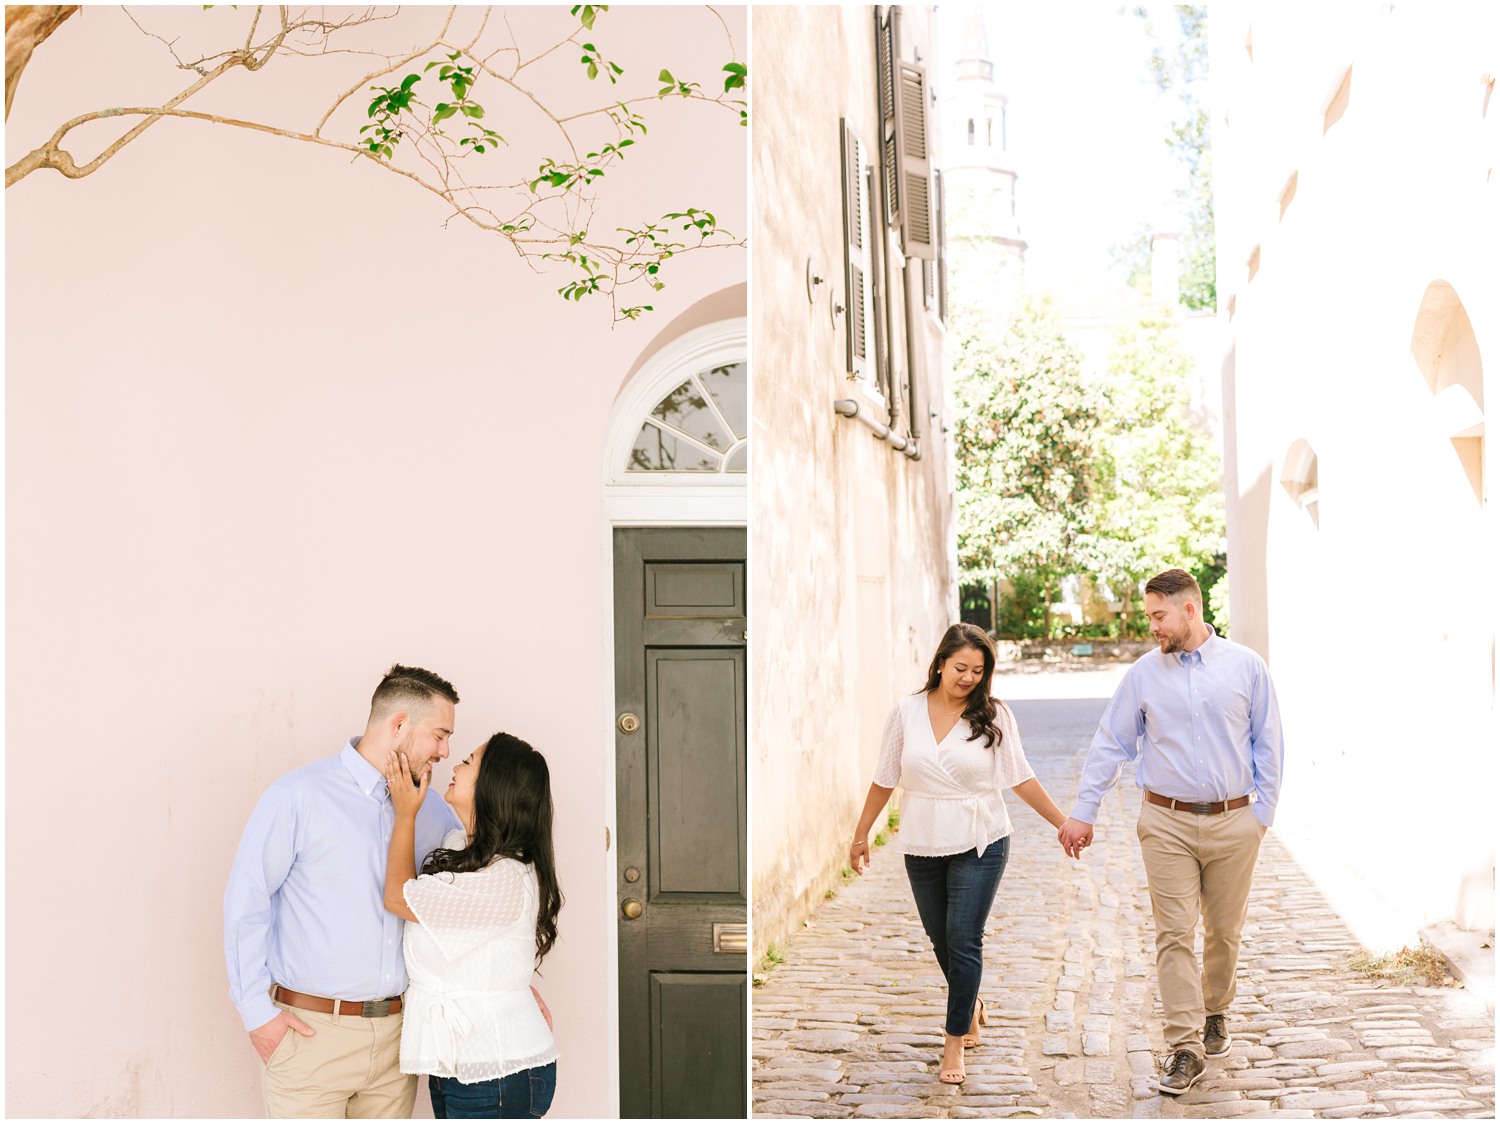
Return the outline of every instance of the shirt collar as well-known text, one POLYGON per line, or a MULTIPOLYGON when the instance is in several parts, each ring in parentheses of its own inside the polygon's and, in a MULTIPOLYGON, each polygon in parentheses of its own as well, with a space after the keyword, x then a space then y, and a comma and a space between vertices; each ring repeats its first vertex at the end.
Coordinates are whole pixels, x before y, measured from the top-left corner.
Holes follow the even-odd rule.
POLYGON ((360 755, 356 747, 361 737, 356 736, 350 738, 340 755, 342 762, 361 790, 368 796, 373 796, 378 786, 384 795, 385 776, 360 755))
POLYGON ((1192 657, 1196 654, 1199 664, 1206 664, 1212 661, 1219 641, 1218 635, 1213 625, 1204 623, 1209 631, 1209 636, 1192 652, 1185 652, 1179 653, 1181 663, 1186 666, 1192 661, 1192 657))

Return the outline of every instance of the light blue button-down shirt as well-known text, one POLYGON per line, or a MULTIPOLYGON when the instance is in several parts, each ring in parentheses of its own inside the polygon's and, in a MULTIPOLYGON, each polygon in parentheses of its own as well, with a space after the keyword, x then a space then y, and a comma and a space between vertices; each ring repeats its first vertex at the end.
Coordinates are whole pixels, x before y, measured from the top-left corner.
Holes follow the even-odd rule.
MULTIPOLYGON (((296 769, 273 782, 256 806, 244 830, 224 895, 225 947, 231 997, 248 1031, 263 1025, 279 1014, 268 993, 272 983, 329 999, 370 1000, 402 994, 408 982, 401 948, 404 921, 384 908, 384 883, 394 812, 383 774, 359 755, 354 737, 339 754, 296 769)), ((430 789, 415 822, 417 867, 459 821, 437 792, 430 789)))
POLYGON ((1263 660, 1252 650, 1212 634, 1193 652, 1149 652, 1131 666, 1106 709, 1089 750, 1072 817, 1093 824, 1103 798, 1118 779, 1125 763, 1139 758, 1137 781, 1143 789, 1178 800, 1221 801, 1253 794, 1252 810, 1262 826, 1272 825, 1282 776, 1283 738, 1275 692, 1263 660))

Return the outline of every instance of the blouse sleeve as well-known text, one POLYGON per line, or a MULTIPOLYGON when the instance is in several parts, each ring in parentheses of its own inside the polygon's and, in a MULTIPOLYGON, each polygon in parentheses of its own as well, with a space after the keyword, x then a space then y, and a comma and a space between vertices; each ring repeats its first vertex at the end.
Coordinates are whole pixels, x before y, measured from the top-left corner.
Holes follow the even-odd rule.
POLYGON ((404 897, 407 905, 432 938, 445 958, 451 961, 467 953, 520 920, 527 904, 526 866, 513 860, 501 860, 477 872, 428 874, 407 881, 404 886, 404 897))
POLYGON ((882 735, 881 750, 873 780, 876 785, 885 788, 894 788, 898 786, 901 777, 904 742, 904 718, 902 704, 898 701, 889 714, 882 735))
POLYGON ((1036 776, 1025 756, 1015 717, 1008 707, 996 698, 997 723, 1002 733, 1002 738, 994 753, 996 789, 1012 788, 1036 776))

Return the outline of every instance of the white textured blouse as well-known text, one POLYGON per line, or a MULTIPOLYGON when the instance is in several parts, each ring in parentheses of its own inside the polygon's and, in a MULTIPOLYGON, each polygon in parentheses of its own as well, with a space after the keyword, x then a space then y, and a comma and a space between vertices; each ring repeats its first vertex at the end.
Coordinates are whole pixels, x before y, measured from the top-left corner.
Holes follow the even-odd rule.
MULTIPOLYGON (((499 857, 481 871, 420 876, 404 883, 404 900, 420 923, 405 925, 404 952, 410 982, 405 997, 400 1063, 402 1073, 437 1075, 471 1083, 501 1077, 558 1059, 554 1038, 530 991, 535 962, 539 888, 532 865, 499 857)), ((465 832, 455 829, 442 841, 445 848, 465 847, 465 832)))
POLYGON ((902 853, 919 856, 943 856, 963 853, 972 848, 981 856, 987 847, 1013 830, 1000 791, 1020 784, 1035 775, 1025 757, 1014 716, 997 698, 996 724, 1003 737, 992 747, 987 747, 983 737, 968 741, 973 729, 968 721, 961 718, 940 742, 935 738, 927 708, 928 695, 925 691, 901 698, 892 709, 885 726, 874 782, 879 787, 904 789, 898 844, 902 853))

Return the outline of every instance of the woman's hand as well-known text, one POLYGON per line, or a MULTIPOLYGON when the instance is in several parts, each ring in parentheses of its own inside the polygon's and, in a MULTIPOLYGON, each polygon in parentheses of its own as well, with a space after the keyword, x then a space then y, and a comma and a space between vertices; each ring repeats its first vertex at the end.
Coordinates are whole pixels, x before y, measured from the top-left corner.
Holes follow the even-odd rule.
POLYGON ((406 754, 398 752, 388 754, 384 772, 396 816, 414 819, 424 800, 428 790, 431 772, 430 768, 423 773, 418 784, 414 786, 406 754))
POLYGON ((553 1024, 552 1017, 548 1008, 542 997, 536 988, 532 986, 531 991, 535 1001, 548 1026, 550 1032, 553 1028, 553 1024))
POLYGON ((856 840, 852 845, 849 852, 849 864, 856 874, 863 874, 862 865, 868 866, 870 861, 870 847, 867 838, 862 840, 856 840))

